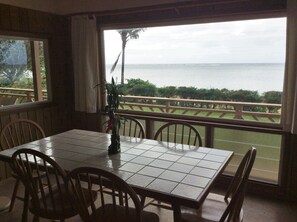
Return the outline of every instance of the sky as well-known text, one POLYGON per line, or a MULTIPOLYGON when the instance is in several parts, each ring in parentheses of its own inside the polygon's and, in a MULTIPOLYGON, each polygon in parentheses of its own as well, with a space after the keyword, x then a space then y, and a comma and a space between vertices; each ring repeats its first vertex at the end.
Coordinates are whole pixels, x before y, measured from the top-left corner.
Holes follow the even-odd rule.
MULTIPOLYGON (((140 33, 139 39, 130 40, 127 44, 126 51, 126 64, 175 64, 198 63, 284 63, 285 57, 286 29, 286 18, 275 18, 271 19, 263 19, 240 21, 188 25, 154 27, 147 27, 144 32, 140 33)), ((119 33, 115 30, 104 30, 105 46, 105 54, 106 64, 113 64, 117 57, 121 49, 121 41, 119 33)), ((138 29, 144 27, 134 27, 138 29)))

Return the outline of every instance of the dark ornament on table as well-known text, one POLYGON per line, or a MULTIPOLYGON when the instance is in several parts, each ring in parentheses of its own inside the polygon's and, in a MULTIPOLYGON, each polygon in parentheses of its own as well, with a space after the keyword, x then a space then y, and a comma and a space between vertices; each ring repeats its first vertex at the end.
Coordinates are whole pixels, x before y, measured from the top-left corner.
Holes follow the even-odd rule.
POLYGON ((121 152, 120 143, 120 136, 115 134, 112 134, 111 137, 111 143, 108 148, 108 153, 109 155, 113 154, 117 154, 117 153, 121 152))
POLYGON ((121 89, 122 85, 116 85, 113 78, 112 79, 111 83, 107 83, 105 84, 107 95, 107 104, 105 108, 105 112, 107 113, 109 118, 108 122, 107 131, 112 131, 111 138, 111 143, 108 148, 108 153, 109 155, 114 154, 121 152, 120 145, 120 139, 119 130, 121 126, 121 121, 120 117, 115 114, 115 113, 118 109, 120 102, 120 95, 122 95, 121 89))
POLYGON ((109 112, 108 129, 112 131, 111 138, 111 143, 108 148, 108 153, 109 155, 114 154, 121 152, 120 145, 120 136, 118 132, 118 121, 121 121, 115 115, 113 111, 109 112))

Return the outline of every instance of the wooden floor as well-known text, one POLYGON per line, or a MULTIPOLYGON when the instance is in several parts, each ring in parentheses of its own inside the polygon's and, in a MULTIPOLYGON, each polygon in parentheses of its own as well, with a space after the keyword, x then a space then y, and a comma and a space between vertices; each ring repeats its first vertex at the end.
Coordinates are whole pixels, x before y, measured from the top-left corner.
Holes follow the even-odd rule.
MULTIPOLYGON (((247 222, 297 222, 297 203, 293 203, 271 199, 263 198, 256 196, 247 195, 244 204, 244 221, 247 222)), ((22 202, 17 200, 14 208, 12 212, 0 212, 0 222, 21 222, 22 206, 22 202)), ((173 221, 173 216, 171 211, 158 208, 151 206, 146 208, 146 210, 156 212, 159 216, 161 222, 169 222, 173 221)), ((0 182, 0 196, 10 196, 13 188, 13 179, 9 179, 0 182)), ((77 222, 81 221, 79 217, 75 217, 67 220, 67 221, 72 222, 77 222)), ((29 220, 27 221, 32 221, 32 216, 29 212, 29 220)), ((40 222, 51 221, 41 219, 40 222)))

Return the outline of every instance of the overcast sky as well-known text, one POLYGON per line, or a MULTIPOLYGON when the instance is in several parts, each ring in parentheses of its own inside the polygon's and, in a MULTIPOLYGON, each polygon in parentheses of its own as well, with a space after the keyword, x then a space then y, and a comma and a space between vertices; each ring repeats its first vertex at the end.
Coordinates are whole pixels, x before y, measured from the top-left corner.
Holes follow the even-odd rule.
MULTIPOLYGON (((146 28, 145 32, 141 33, 139 39, 128 41, 126 49, 126 64, 152 64, 197 63, 283 63, 285 55, 286 18, 276 18, 274 19, 268 19, 228 22, 176 26, 158 27, 146 28)), ((109 30, 104 32, 105 40, 105 55, 107 64, 112 64, 116 58, 121 49, 121 41, 119 33, 115 30, 109 30)))

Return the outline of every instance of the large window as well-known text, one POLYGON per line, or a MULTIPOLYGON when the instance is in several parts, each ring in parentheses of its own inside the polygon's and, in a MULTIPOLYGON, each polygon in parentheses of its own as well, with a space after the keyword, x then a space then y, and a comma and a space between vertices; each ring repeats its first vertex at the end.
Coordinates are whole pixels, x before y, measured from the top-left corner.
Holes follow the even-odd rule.
POLYGON ((14 105, 19 104, 48 100, 48 81, 47 52, 47 42, 44 40, 26 39, 15 37, 0 36, 0 106, 14 105))
MULTIPOLYGON (((174 118, 201 120, 205 123, 209 120, 218 120, 228 123, 258 125, 269 127, 280 126, 285 54, 286 24, 286 18, 272 18, 270 19, 261 19, 214 23, 171 26, 108 30, 104 30, 106 79, 109 82, 112 76, 118 83, 124 85, 125 93, 124 99, 121 104, 121 109, 154 113, 158 112, 169 116, 175 114, 174 118)), ((225 173, 234 173, 246 151, 252 146, 257 147, 257 158, 250 178, 277 184, 279 180, 279 173, 282 135, 237 128, 231 129, 225 128, 216 124, 203 126, 198 124, 196 128, 201 133, 204 145, 234 151, 234 157, 226 169, 225 173)), ((147 123, 154 131, 159 128, 161 122, 147 123)))
POLYGON ((139 111, 156 112, 212 118, 253 121, 268 123, 280 123, 281 109, 281 99, 284 73, 286 20, 285 18, 263 19, 187 25, 138 28, 128 29, 104 30, 104 37, 105 41, 106 77, 108 82, 113 75, 117 82, 125 84, 126 99, 121 108, 139 111), (153 99, 148 97, 158 97, 153 99))

